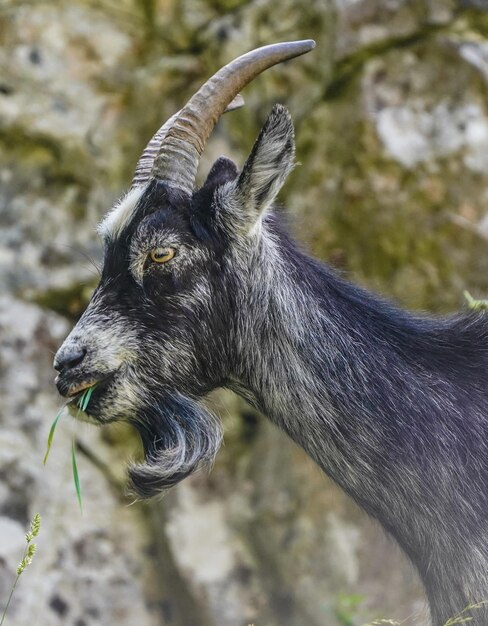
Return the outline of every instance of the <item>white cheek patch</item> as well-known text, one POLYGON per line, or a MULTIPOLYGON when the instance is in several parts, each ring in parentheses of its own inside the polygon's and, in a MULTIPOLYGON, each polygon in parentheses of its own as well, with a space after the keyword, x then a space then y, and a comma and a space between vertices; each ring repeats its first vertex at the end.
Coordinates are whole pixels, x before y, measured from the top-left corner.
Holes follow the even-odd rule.
POLYGON ((109 422, 116 420, 128 420, 132 419, 143 404, 145 394, 144 390, 138 382, 130 367, 123 374, 121 378, 115 379, 115 382, 102 397, 100 405, 100 410, 97 416, 98 420, 109 422))
POLYGON ((127 225, 132 217, 136 206, 138 202, 145 190, 146 186, 134 187, 118 201, 101 222, 98 226, 97 231, 104 239, 116 239, 127 225))

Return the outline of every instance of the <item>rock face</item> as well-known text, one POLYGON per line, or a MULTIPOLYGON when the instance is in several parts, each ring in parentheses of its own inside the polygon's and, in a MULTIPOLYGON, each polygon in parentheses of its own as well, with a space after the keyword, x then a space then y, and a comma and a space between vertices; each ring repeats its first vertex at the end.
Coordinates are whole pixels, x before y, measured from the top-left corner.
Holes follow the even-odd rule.
POLYGON ((219 125, 202 161, 201 175, 222 152, 242 163, 274 101, 287 104, 296 122, 298 162, 281 197, 292 217, 294 232, 316 255, 349 272, 351 278, 413 308, 446 313, 462 306, 463 288, 477 295, 488 293, 488 101, 488 17, 483 2, 440 0, 331 0, 275 3, 270 0, 136 0, 23 3, 5 0, 0 7, 0 285, 0 610, 5 603, 25 544, 23 534, 36 510, 44 517, 35 560, 20 581, 6 623, 25 625, 216 626, 263 624, 270 626, 359 625, 379 617, 425 625, 423 594, 414 572, 395 546, 283 435, 233 395, 220 393, 213 399, 225 425, 226 443, 210 476, 199 474, 181 484, 160 502, 130 506, 123 489, 125 463, 138 450, 132 433, 117 427, 100 432, 61 419, 47 467, 41 466, 47 432, 60 403, 53 386, 52 355, 90 296, 102 245, 94 234, 94 225, 126 187, 139 153, 160 122, 174 112, 211 72, 243 51, 273 41, 314 37, 318 48, 310 55, 271 70, 245 90, 246 108, 226 116, 219 125), (71 478, 70 444, 76 437, 85 508, 80 517, 71 478))

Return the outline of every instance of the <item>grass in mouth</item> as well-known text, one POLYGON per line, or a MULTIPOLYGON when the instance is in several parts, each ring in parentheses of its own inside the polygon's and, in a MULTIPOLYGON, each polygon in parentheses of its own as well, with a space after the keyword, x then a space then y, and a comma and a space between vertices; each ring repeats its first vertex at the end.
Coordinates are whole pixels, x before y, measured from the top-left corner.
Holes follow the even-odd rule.
MULTIPOLYGON (((81 485, 79 478, 76 455, 76 445, 73 437, 71 449, 72 472, 77 498, 81 512, 83 511, 81 485)), ((50 451, 55 431, 59 420, 66 406, 66 403, 59 411, 52 422, 47 441, 47 446, 43 462, 44 466, 46 464, 50 451)), ((84 412, 87 408, 96 385, 93 385, 83 391, 76 401, 76 405, 79 410, 84 412)))

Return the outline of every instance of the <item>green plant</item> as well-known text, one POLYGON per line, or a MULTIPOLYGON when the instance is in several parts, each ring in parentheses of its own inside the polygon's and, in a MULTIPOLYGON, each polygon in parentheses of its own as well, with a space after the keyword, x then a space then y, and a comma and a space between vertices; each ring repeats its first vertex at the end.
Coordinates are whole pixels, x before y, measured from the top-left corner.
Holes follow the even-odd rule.
MULTIPOLYGON (((77 498, 81 513, 83 509, 81 486, 79 478, 76 456, 76 444, 73 438, 71 449, 72 471, 77 498)), ((52 422, 47 441, 47 446, 43 462, 44 466, 46 464, 50 451, 55 431, 59 420, 66 406, 66 403, 59 411, 52 422)), ((84 412, 87 408, 96 385, 93 385, 85 390, 76 398, 76 405, 80 411, 84 412)))
POLYGON ((478 311, 484 311, 488 310, 488 300, 484 299, 485 300, 478 300, 472 297, 470 293, 466 289, 463 294, 467 302, 468 306, 471 310, 478 311))
POLYGON ((354 626, 354 618, 357 612, 359 605, 364 601, 364 597, 359 594, 340 594, 337 599, 334 610, 335 616, 343 626, 354 626))
POLYGON ((446 622, 444 626, 454 626, 468 623, 473 620, 473 616, 466 616, 466 612, 482 608, 488 605, 488 599, 475 604, 470 605, 466 607, 456 615, 451 618, 446 622))
POLYGON ((0 621, 0 626, 3 625, 6 615, 14 593, 16 587, 20 577, 25 570, 31 563, 36 551, 36 545, 33 541, 34 537, 38 536, 40 528, 41 520, 39 513, 36 513, 30 525, 30 530, 25 534, 26 541, 26 545, 22 559, 17 568, 17 574, 9 595, 7 602, 0 621))
POLYGON ((66 403, 59 411, 53 421, 49 433, 47 443, 46 451, 44 456, 43 463, 45 465, 47 461, 50 451, 54 435, 55 430, 60 417, 62 414, 66 406, 66 403))
POLYGON ((83 512, 82 496, 81 491, 81 486, 78 472, 76 456, 76 445, 73 437, 72 444, 72 455, 71 453, 72 461, 72 471, 73 477, 77 498, 81 512, 83 512))
MULTIPOLYGON (((467 612, 488 606, 488 600, 486 600, 478 603, 467 606, 457 614, 449 619, 443 626, 456 626, 469 623, 474 617, 466 615, 467 612)), ((378 619, 363 625, 364 626, 381 626, 385 625, 394 626, 401 626, 401 622, 394 620, 382 619, 378 619)))

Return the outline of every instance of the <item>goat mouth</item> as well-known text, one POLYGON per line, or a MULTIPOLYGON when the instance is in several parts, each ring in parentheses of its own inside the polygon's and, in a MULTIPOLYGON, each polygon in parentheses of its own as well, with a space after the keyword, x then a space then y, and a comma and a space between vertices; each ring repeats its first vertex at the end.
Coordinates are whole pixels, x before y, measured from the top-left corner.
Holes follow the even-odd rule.
POLYGON ((116 372, 110 372, 110 373, 103 375, 96 373, 91 375, 80 377, 76 380, 66 380, 66 377, 59 375, 56 377, 55 382, 59 393, 66 398, 68 398, 70 402, 74 402, 90 389, 96 386, 96 390, 100 390, 106 387, 106 383, 110 381, 114 376, 116 372))
POLYGON ((88 380, 86 382, 71 386, 67 394, 68 400, 67 404, 69 412, 75 419, 97 425, 108 422, 109 420, 99 418, 100 402, 114 379, 115 373, 105 376, 107 377, 88 380))
POLYGON ((101 381, 98 379, 90 379, 86 381, 72 386, 71 386, 65 395, 69 398, 73 398, 82 392, 98 384, 101 381))

